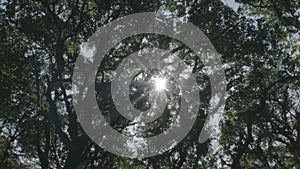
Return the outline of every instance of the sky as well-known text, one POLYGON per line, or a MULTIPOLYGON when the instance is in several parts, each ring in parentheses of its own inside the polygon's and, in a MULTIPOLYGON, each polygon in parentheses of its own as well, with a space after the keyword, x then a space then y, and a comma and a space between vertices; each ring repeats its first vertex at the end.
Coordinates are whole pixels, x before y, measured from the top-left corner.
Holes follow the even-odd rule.
POLYGON ((241 7, 241 4, 236 2, 234 1, 236 0, 221 0, 223 3, 230 7, 235 11, 237 11, 239 7, 240 5, 241 7))

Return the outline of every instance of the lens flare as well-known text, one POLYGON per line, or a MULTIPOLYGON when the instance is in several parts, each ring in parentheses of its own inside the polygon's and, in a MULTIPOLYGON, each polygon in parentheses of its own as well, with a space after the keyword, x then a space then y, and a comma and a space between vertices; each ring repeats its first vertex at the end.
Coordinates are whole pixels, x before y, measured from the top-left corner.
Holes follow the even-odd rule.
POLYGON ((164 78, 157 77, 159 78, 155 78, 154 81, 155 86, 155 90, 159 91, 167 89, 166 88, 166 79, 164 78))

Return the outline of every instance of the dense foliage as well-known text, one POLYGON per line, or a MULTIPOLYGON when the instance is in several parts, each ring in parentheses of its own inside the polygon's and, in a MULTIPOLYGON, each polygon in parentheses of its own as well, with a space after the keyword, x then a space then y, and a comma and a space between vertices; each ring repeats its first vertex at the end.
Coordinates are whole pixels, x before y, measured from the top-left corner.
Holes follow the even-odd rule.
MULTIPOLYGON (((300 168, 300 60, 299 45, 300 15, 299 0, 256 0, 250 1, 238 0, 235 4, 238 9, 234 10, 222 1, 198 0, 154 1, 124 0, 113 1, 107 0, 27 0, 7 0, 0 3, 0 67, 0 168, 63 168, 67 169, 82 168, 231 168, 300 168), (150 34, 137 35, 124 40, 106 56, 98 71, 96 84, 98 104, 112 127, 121 132, 128 123, 119 115, 110 99, 110 78, 119 63, 131 53, 147 47, 157 47, 177 53, 185 62, 193 67, 193 72, 201 89, 201 103, 196 123, 186 138, 173 149, 163 154, 145 159, 132 159, 118 156, 104 150, 91 141, 79 124, 73 108, 72 97, 70 93, 74 64, 80 52, 80 44, 84 42, 100 27, 120 17, 135 13, 150 11, 180 17, 199 27, 209 38, 221 56, 226 73, 228 96, 226 103, 226 111, 220 126, 221 136, 199 144, 198 138, 206 116, 210 92, 210 83, 202 70, 203 64, 188 47, 180 42, 168 37, 150 34)), ((153 133, 158 132, 168 124, 163 119, 161 124, 154 124, 148 128, 153 133)), ((137 107, 143 109, 145 103, 138 103, 137 107)))

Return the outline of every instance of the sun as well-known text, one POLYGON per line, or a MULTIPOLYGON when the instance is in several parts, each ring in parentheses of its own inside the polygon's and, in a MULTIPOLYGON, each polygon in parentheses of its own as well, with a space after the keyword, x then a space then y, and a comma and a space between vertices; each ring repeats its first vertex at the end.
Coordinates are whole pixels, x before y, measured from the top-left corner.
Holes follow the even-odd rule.
POLYGON ((154 78, 155 90, 159 91, 167 89, 166 88, 166 79, 165 78, 157 77, 158 78, 154 78))

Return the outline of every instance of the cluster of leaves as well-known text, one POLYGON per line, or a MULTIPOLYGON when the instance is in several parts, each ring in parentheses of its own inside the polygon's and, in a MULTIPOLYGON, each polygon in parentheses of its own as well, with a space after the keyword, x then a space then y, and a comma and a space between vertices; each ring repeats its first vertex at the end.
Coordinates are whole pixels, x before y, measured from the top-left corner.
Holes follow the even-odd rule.
POLYGON ((32 0, 26 1, 13 0, 0 2, 0 62, 1 68, 0 77, 0 168, 63 168, 67 169, 82 168, 231 168, 300 168, 300 162, 300 92, 299 18, 299 2, 291 0, 274 0, 240 1, 240 11, 234 11, 220 1, 201 0, 151 1, 127 0, 123 1, 95 0, 32 0), (209 81, 202 71, 203 63, 183 44, 168 37, 145 34, 132 37, 124 40, 105 57, 98 70, 96 85, 98 104, 112 126, 121 131, 129 123, 123 120, 115 109, 110 97, 110 78, 119 63, 131 53, 147 47, 157 47, 177 53, 185 62, 193 67, 193 72, 201 89, 201 105, 195 125, 186 138, 173 149, 161 155, 145 159, 130 159, 117 156, 104 150, 91 141, 81 128, 73 108, 70 92, 73 68, 79 53, 81 43, 85 41, 101 26, 120 17, 133 13, 155 11, 176 16, 191 22, 202 30, 209 38, 222 57, 228 83, 227 87, 229 95, 226 104, 226 112, 221 126, 222 136, 216 140, 210 140, 202 144, 198 143, 198 138, 206 116, 210 90, 209 81))

